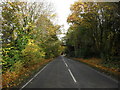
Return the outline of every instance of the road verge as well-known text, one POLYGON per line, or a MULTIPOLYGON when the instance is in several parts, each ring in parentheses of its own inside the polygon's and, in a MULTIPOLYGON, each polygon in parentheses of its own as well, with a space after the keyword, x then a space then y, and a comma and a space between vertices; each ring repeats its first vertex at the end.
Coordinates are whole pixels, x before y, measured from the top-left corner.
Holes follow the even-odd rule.
POLYGON ((6 88, 10 89, 8 88, 20 88, 31 78, 40 70, 47 64, 53 60, 54 59, 43 59, 45 60, 41 60, 40 62, 27 67, 23 67, 20 71, 19 69, 19 72, 9 72, 9 71, 3 74, 2 77, 3 79, 2 84, 2 88, 8 89, 6 88))
POLYGON ((91 57, 91 61, 90 60, 90 59, 74 58, 70 58, 73 60, 78 61, 87 65, 95 69, 96 70, 101 72, 102 73, 106 74, 111 77, 118 81, 120 80, 120 74, 119 70, 118 70, 111 68, 106 67, 101 64, 96 63, 98 62, 90 62, 92 61, 93 61, 91 57))

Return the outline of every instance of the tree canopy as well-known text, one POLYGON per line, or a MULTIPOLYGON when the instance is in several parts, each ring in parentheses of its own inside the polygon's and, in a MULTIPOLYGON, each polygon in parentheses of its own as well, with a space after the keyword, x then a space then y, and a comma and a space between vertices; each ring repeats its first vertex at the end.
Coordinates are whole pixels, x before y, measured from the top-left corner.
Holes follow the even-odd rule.
POLYGON ((66 49, 66 53, 71 56, 71 55, 77 57, 99 57, 104 59, 105 60, 111 60, 111 58, 116 57, 118 57, 120 54, 119 50, 120 48, 119 37, 120 39, 120 2, 83 2, 77 1, 71 6, 70 11, 71 9, 71 13, 68 17, 67 22, 69 23, 70 27, 67 34, 65 38, 67 47, 66 49))
POLYGON ((1 7, 2 5, 2 12, 1 10, 2 16, 1 18, 2 22, 2 58, 1 62, 3 66, 3 72, 7 70, 14 71, 16 66, 16 64, 17 62, 23 66, 24 67, 25 65, 25 67, 32 61, 37 62, 44 58, 53 58, 59 55, 62 51, 61 46, 61 42, 58 38, 57 36, 57 32, 60 30, 60 26, 58 25, 56 25, 52 22, 54 18, 53 18, 55 15, 54 10, 53 12, 52 7, 49 3, 43 2, 38 2, 40 3, 34 2, 29 2, 13 1, 7 0, 9 1, 2 2, 1 7))

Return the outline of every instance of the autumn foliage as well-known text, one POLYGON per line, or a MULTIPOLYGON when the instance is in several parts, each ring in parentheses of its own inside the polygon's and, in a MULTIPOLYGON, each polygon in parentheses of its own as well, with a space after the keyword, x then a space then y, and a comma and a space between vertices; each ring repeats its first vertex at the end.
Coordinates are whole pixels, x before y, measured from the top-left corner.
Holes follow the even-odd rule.
MULTIPOLYGON (((3 72, 2 79, 3 77, 2 82, 2 86, 3 88, 7 88, 18 87, 19 83, 20 85, 22 81, 23 83, 25 79, 26 79, 33 74, 35 74, 32 72, 38 70, 46 64, 52 60, 50 59, 46 60, 42 60, 38 63, 30 65, 26 67, 22 67, 22 68, 16 71, 10 72, 12 71, 6 71, 4 74, 3 72)), ((28 64, 33 63, 35 62, 31 62, 28 64)))
POLYGON ((0 4, 1 9, 0 13, 1 12, 2 17, 0 18, 2 21, 2 58, 0 61, 0 65, 2 65, 2 69, 0 73, 2 73, 3 83, 3 87, 7 88, 14 87, 20 84, 25 78, 22 77, 28 77, 31 73, 32 72, 45 64, 50 61, 49 59, 53 58, 59 55, 62 51, 61 42, 58 38, 57 35, 60 30, 60 26, 56 24, 52 23, 55 18, 55 14, 52 8, 51 4, 44 2, 38 2, 40 3, 32 2, 23 2, 11 0, 6 0, 8 1, 5 1, 0 4))
POLYGON ((70 26, 66 35, 65 38, 66 43, 66 47, 65 52, 67 56, 71 57, 80 58, 85 58, 83 59, 90 58, 91 58, 93 59, 87 60, 80 59, 80 61, 87 63, 93 66, 98 67, 106 71, 110 71, 117 75, 119 75, 120 67, 120 50, 119 52, 120 44, 120 2, 82 2, 78 0, 73 4, 72 4, 70 9, 71 13, 68 17, 67 20, 70 26), (91 57, 95 57, 94 59, 91 57), (95 58, 98 58, 97 60, 95 58))

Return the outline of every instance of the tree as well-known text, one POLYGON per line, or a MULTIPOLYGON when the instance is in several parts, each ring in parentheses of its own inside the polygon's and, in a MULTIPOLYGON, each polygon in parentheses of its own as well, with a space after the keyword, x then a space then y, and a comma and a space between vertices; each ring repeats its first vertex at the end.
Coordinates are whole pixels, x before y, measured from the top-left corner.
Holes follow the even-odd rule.
MULTIPOLYGON (((100 57, 105 59, 106 60, 110 60, 111 56, 113 57, 116 54, 112 52, 115 50, 114 43, 115 45, 115 39, 118 40, 118 36, 117 38, 114 38, 118 35, 119 31, 119 24, 115 24, 120 22, 119 18, 120 20, 119 12, 119 8, 118 3, 113 3, 107 2, 103 3, 91 2, 82 2, 78 1, 73 4, 70 9, 72 13, 71 14, 68 18, 68 23, 71 23, 71 27, 70 28, 72 27, 72 33, 69 29, 69 31, 73 37, 74 40, 72 42, 74 42, 74 48, 75 56, 79 56, 83 54, 83 52, 85 57, 90 55, 91 57, 94 53, 96 57, 97 56, 101 56, 100 57), (78 51, 77 53, 75 52, 78 51)), ((69 39, 71 36, 68 37, 68 38, 69 39)), ((73 43, 71 44, 73 47, 73 43)))
POLYGON ((24 66, 22 67, 26 67, 30 64, 28 63, 35 63, 44 58, 52 58, 57 56, 60 54, 61 50, 57 50, 60 49, 60 43, 61 43, 57 37, 57 31, 59 31, 60 27, 61 26, 53 24, 53 13, 51 7, 45 2, 36 3, 36 2, 31 3, 25 2, 15 1, 17 2, 12 2, 8 0, 9 1, 3 2, 2 3, 2 35, 3 33, 2 39, 3 43, 2 48, 3 57, 2 63, 3 61, 3 71, 8 70, 15 70, 16 64, 14 63, 20 62, 19 64, 24 66))

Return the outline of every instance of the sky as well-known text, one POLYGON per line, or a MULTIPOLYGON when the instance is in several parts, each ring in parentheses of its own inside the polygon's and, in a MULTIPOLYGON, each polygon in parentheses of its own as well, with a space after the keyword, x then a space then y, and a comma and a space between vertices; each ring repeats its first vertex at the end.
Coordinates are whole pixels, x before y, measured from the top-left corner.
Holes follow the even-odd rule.
MULTIPOLYGON (((56 9, 56 12, 58 16, 58 24, 63 25, 64 25, 64 29, 66 30, 70 27, 69 26, 67 23, 67 18, 70 13, 70 7, 72 3, 73 5, 75 1, 79 1, 77 0, 45 0, 54 4, 54 8, 56 9)), ((115 2, 120 1, 120 0, 96 0, 94 0, 98 2, 99 1, 99 2, 102 1, 102 2, 105 1, 109 2, 107 1, 111 2, 110 1, 112 2, 113 1, 115 2)), ((89 1, 91 0, 89 0, 82 0, 83 2, 86 1, 84 2, 89 1)))
POLYGON ((70 13, 70 8, 71 4, 72 4, 76 1, 78 0, 45 0, 54 4, 54 6, 57 16, 59 26, 60 25, 64 25, 64 29, 66 30, 70 27, 69 26, 67 22, 67 18, 70 13))
MULTIPOLYGON (((62 33, 66 33, 68 28, 69 28, 69 26, 67 22, 67 17, 69 16, 70 12, 70 7, 72 3, 73 5, 75 1, 79 1, 77 0, 44 0, 47 2, 52 4, 53 5, 52 9, 53 7, 57 16, 56 17, 57 20, 54 22, 61 26, 62 25, 61 33, 62 31, 62 33)), ((32 2, 30 1, 35 2, 39 2, 43 0, 27 0, 25 1, 29 1, 32 2)), ((65 36, 65 34, 62 34, 57 36, 60 38, 61 38, 65 36)))
MULTIPOLYGON (((67 32, 67 30, 69 27, 68 23, 67 22, 67 17, 69 16, 70 12, 70 7, 72 3, 73 5, 75 1, 79 1, 77 0, 44 0, 53 4, 53 8, 54 8, 57 15, 57 21, 58 25, 63 25, 64 27, 63 28, 64 30, 63 31, 67 32)), ((29 1, 37 1, 38 2, 42 0, 26 0, 29 1)), ((110 0, 113 1, 120 1, 118 0, 110 0)), ((97 1, 99 0, 95 0, 97 1)), ((109 0, 107 0, 107 1, 108 1, 109 0)))
MULTIPOLYGON (((57 15, 57 23, 60 25, 64 25, 64 29, 66 30, 70 27, 69 26, 67 23, 67 18, 70 13, 70 7, 72 3, 73 5, 75 1, 79 1, 77 0, 46 0, 44 1, 49 2, 53 4, 53 8, 54 8, 57 15)), ((28 1, 32 2, 30 1, 34 2, 35 1, 36 2, 43 1, 41 0, 26 0, 28 1)))
MULTIPOLYGON (((53 4, 53 8, 54 8, 57 15, 57 23, 60 25, 64 25, 64 29, 66 30, 70 27, 69 26, 67 23, 67 18, 70 13, 70 8, 71 4, 72 4, 76 1, 78 0, 46 0, 44 1, 51 2, 53 4)), ((45 0, 20 0, 23 1, 28 1, 32 2, 30 1, 34 2, 35 1, 36 2, 43 1, 45 0)), ((1 1, 3 0, 0 0, 1 1)))
MULTIPOLYGON (((64 25, 64 29, 66 30, 70 27, 69 26, 67 23, 67 18, 70 13, 70 7, 72 3, 73 5, 75 1, 79 1, 77 0, 46 0, 44 1, 51 2, 54 6, 52 7, 56 9, 55 10, 57 14, 58 24, 60 25, 64 25)), ((94 0, 98 2, 99 1, 100 3, 100 1, 104 2, 102 1, 108 1, 106 2, 111 1, 116 1, 114 2, 119 1, 120 1, 120 0, 94 0)), ((39 0, 27 0, 30 1, 41 1, 39 0)), ((86 1, 91 1, 89 0, 82 0, 83 2, 86 1)))
MULTIPOLYGON (((57 20, 56 22, 58 25, 63 25, 63 29, 62 32, 67 32, 67 29, 69 28, 69 26, 67 22, 67 18, 69 15, 70 14, 70 6, 71 6, 71 4, 74 4, 75 1, 77 1, 77 0, 45 0, 46 2, 49 2, 53 4, 53 7, 55 9, 55 12, 57 16, 57 20)), ((34 2, 35 1, 35 2, 38 2, 43 0, 23 0, 23 1, 30 1, 31 2, 31 1, 34 2)), ((0 0, 1 1, 1 0, 0 0)), ((21 1, 22 1, 22 0, 21 1)), ((61 35, 62 36, 62 35, 61 35)))
MULTIPOLYGON (((55 11, 57 15, 57 24, 59 25, 63 25, 63 27, 61 31, 62 33, 66 33, 68 28, 69 28, 69 26, 67 22, 67 17, 69 16, 70 12, 70 7, 72 3, 73 5, 75 1, 78 1, 76 0, 47 0, 45 1, 50 2, 54 5, 53 8, 55 8, 55 11)), ((58 35, 59 38, 60 39, 65 36, 65 34, 62 34, 58 35)))

